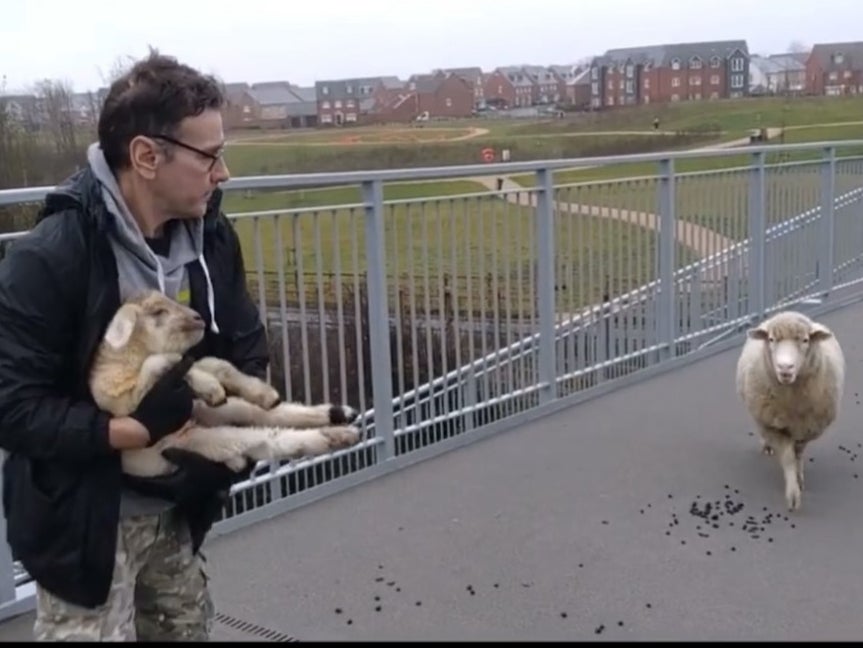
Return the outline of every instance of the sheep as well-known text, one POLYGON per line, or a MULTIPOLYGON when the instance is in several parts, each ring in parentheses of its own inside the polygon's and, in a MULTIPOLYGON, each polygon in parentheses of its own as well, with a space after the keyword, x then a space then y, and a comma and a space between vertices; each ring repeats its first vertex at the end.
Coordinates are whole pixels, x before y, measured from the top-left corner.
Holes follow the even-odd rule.
MULTIPOLYGON (((248 460, 276 460, 318 455, 357 444, 360 430, 350 424, 358 414, 352 407, 328 404, 308 405, 280 401, 279 393, 264 381, 242 373, 227 361, 212 356, 196 360, 184 377, 195 395, 191 427, 164 437, 150 447, 121 451, 122 470, 127 474, 142 477, 165 475, 177 468, 160 454, 167 447, 179 447, 199 453, 212 460, 223 462, 235 471, 243 470, 248 460)), ((116 417, 128 416, 159 377, 180 360, 182 355, 203 339, 205 324, 196 312, 155 291, 149 291, 124 302, 112 318, 97 348, 89 375, 89 388, 97 406, 116 417)))
POLYGON ((762 438, 762 452, 768 456, 775 455, 784 474, 786 503, 790 512, 800 509, 804 482, 803 455, 807 444, 819 438, 837 417, 844 388, 845 361, 842 349, 833 332, 827 327, 798 312, 789 310, 775 314, 756 327, 749 329, 737 364, 736 375, 737 392, 756 424, 762 438))

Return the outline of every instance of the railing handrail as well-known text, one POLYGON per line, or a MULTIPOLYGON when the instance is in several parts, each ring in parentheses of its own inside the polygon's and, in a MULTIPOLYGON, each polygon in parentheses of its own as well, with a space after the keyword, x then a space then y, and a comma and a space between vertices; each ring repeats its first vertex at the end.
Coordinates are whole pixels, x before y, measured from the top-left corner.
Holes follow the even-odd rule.
MULTIPOLYGON (((223 188, 230 191, 248 189, 281 189, 321 187, 392 181, 462 178, 466 177, 498 174, 507 175, 536 171, 543 169, 554 171, 583 166, 604 166, 610 164, 619 164, 718 157, 729 157, 759 153, 776 153, 796 151, 823 150, 842 147, 863 146, 863 139, 826 141, 792 144, 771 144, 718 148, 707 147, 689 150, 589 157, 563 158, 516 162, 510 162, 378 170, 249 176, 234 178, 224 183, 223 188)), ((23 189, 10 189, 0 190, 0 206, 9 204, 38 201, 55 186, 42 186, 23 189)))

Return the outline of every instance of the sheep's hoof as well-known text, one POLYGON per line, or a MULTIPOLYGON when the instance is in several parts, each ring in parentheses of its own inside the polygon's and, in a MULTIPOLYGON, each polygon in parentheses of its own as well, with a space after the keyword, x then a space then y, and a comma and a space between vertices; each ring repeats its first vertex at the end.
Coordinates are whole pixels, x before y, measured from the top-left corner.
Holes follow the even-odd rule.
POLYGON ((766 442, 764 442, 762 448, 762 453, 767 456, 773 456, 774 452, 774 449, 766 442))
POLYGON ((786 489, 786 494, 785 494, 788 510, 792 512, 800 509, 802 496, 800 488, 795 482, 791 482, 786 489))
POLYGON ((344 425, 352 423, 358 416, 358 411, 351 407, 346 405, 332 405, 329 410, 329 419, 331 424, 338 425, 344 425))

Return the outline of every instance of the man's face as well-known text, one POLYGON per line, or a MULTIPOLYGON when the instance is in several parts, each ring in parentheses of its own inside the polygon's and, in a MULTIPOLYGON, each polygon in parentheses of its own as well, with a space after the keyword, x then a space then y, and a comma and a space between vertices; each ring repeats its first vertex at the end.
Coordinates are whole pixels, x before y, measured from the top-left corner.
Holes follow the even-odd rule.
POLYGON ((183 120, 172 138, 157 138, 164 147, 170 150, 170 155, 161 155, 151 182, 157 206, 172 217, 179 218, 202 218, 206 212, 208 201, 219 184, 229 179, 230 175, 222 156, 224 137, 221 113, 217 110, 207 110, 199 115, 183 120))

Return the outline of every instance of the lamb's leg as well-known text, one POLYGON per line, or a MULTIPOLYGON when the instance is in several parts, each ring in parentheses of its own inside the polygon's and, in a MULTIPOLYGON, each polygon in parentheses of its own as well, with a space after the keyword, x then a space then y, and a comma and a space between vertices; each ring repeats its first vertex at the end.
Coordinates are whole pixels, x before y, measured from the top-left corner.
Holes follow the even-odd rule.
POLYGON ((254 460, 278 460, 320 455, 356 444, 360 438, 359 429, 349 426, 329 427, 304 430, 291 430, 261 427, 220 426, 211 428, 193 427, 183 434, 166 437, 166 446, 181 447, 200 454, 211 460, 225 463, 236 470, 245 465, 244 457, 254 460))
POLYGON ((224 404, 227 399, 226 392, 219 380, 214 376, 193 366, 189 370, 186 375, 186 381, 194 393, 208 405, 214 407, 224 404))
POLYGON ((204 427, 231 426, 259 426, 264 427, 268 425, 266 418, 269 411, 235 396, 228 396, 225 402, 214 407, 199 401, 194 403, 193 417, 198 424, 204 427))
POLYGON ((352 423, 358 417, 358 412, 350 406, 328 404, 306 405, 298 403, 282 403, 265 413, 264 424, 268 426, 286 428, 316 428, 334 425, 343 425, 352 423))
POLYGON ((244 374, 229 362, 218 358, 210 357, 205 357, 194 363, 193 368, 210 374, 216 378, 225 389, 227 393, 236 395, 266 410, 271 409, 281 400, 277 390, 258 378, 244 374))
POLYGON ((147 357, 142 366, 133 393, 133 403, 139 403, 143 397, 164 374, 173 366, 181 360, 180 354, 156 354, 147 357))
POLYGON ((130 475, 140 477, 155 477, 169 474, 175 470, 176 466, 164 458, 161 454, 161 449, 151 445, 151 447, 131 450, 124 450, 121 454, 121 464, 123 472, 130 475))

